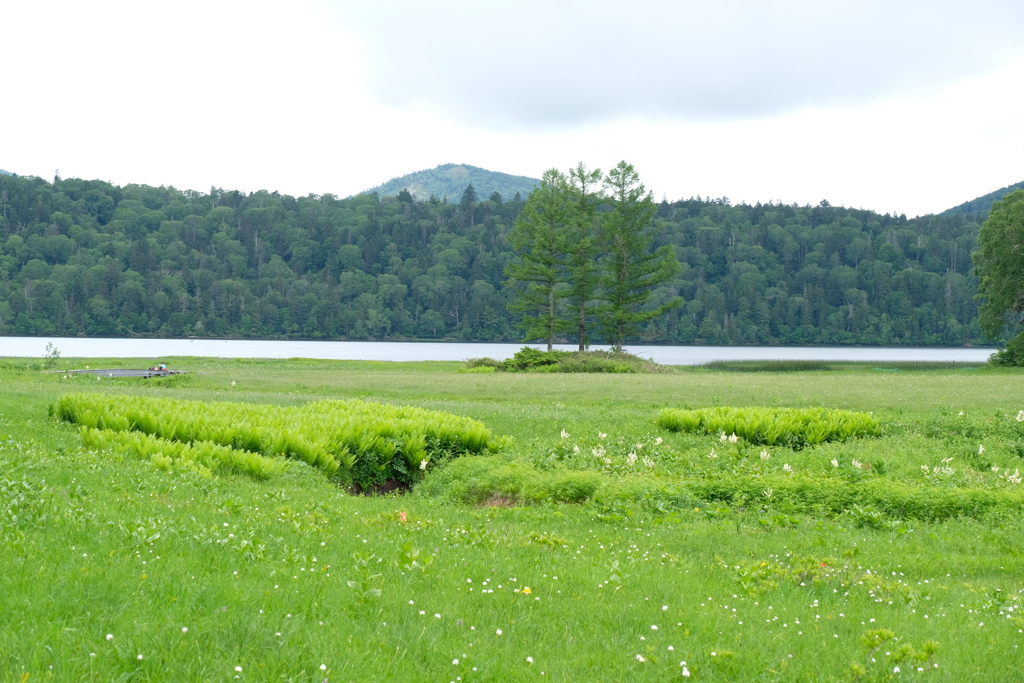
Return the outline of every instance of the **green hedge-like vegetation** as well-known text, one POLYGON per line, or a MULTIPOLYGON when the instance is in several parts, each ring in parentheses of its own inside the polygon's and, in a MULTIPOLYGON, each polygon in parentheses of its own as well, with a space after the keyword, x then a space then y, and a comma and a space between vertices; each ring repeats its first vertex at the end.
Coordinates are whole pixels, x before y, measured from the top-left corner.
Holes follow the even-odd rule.
POLYGON ((205 476, 221 472, 246 475, 256 479, 268 479, 285 471, 285 461, 280 458, 270 458, 259 454, 206 441, 196 441, 192 444, 168 440, 140 432, 104 430, 81 426, 80 431, 84 444, 87 448, 133 454, 148 459, 159 468, 169 471, 173 469, 193 471, 205 476))
POLYGON ((134 431, 185 444, 205 442, 267 456, 280 455, 304 461, 343 483, 354 483, 363 491, 390 481, 410 485, 419 479, 429 465, 459 456, 499 450, 505 440, 495 437, 483 423, 456 415, 406 406, 397 406, 360 401, 324 400, 293 408, 242 403, 210 403, 183 400, 95 394, 69 394, 59 399, 54 411, 60 419, 86 427, 119 432, 134 431))
POLYGON ((783 445, 797 448, 829 441, 841 441, 852 438, 880 435, 880 422, 868 413, 818 408, 794 409, 717 407, 694 410, 686 410, 667 408, 661 411, 656 423, 667 430, 697 433, 721 433, 738 436, 752 443, 767 445, 783 445))
POLYGON ((510 462, 498 456, 457 460, 433 473, 417 487, 417 494, 432 498, 444 498, 466 504, 532 504, 544 502, 582 503, 590 501, 602 507, 644 507, 661 512, 690 509, 718 503, 757 510, 774 509, 792 513, 839 515, 847 513, 858 519, 939 521, 959 517, 981 518, 999 511, 1015 517, 1024 506, 1024 491, 1012 488, 919 486, 878 477, 855 482, 830 477, 791 475, 755 477, 726 474, 717 477, 669 479, 642 476, 608 477, 592 471, 551 470, 543 471, 524 463, 510 462))
POLYGON ((834 478, 803 476, 776 476, 757 479, 734 476, 687 482, 686 489, 697 500, 749 504, 757 502, 798 512, 820 512, 836 514, 860 508, 874 510, 888 518, 936 521, 958 517, 978 518, 1000 509, 1018 514, 1024 506, 1024 494, 1021 490, 977 487, 944 488, 913 485, 881 478, 871 478, 856 483, 834 478))
POLYGON ((542 472, 526 464, 505 461, 498 457, 465 458, 451 463, 433 474, 417 487, 417 492, 427 497, 444 497, 467 504, 536 503, 542 502, 581 503, 591 498, 606 479, 599 472, 559 470, 542 472))
POLYGON ((669 372, 674 370, 626 352, 618 352, 601 350, 574 352, 556 350, 546 351, 524 346, 510 358, 503 361, 498 361, 491 358, 474 358, 466 361, 466 372, 492 372, 496 371, 515 372, 583 373, 638 373, 669 372))

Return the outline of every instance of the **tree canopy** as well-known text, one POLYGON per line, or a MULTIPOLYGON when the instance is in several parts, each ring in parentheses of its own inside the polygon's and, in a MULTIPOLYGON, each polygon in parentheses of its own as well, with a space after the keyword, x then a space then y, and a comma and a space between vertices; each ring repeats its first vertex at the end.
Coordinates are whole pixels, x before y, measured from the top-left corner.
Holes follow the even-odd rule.
POLYGON ((656 207, 651 195, 640 181, 638 174, 632 166, 623 161, 610 171, 605 180, 606 200, 611 210, 598 228, 603 255, 600 281, 598 316, 604 339, 621 352, 626 337, 635 337, 640 332, 641 324, 659 317, 669 310, 682 304, 682 300, 675 296, 655 308, 647 307, 656 287, 672 280, 681 269, 672 246, 664 245, 652 251, 650 247, 656 235, 654 216, 656 207))
MULTIPOLYGON (((976 272, 980 277, 977 298, 982 300, 979 320, 983 333, 995 340, 1001 339, 1006 328, 1015 332, 1020 327, 1024 310, 1024 189, 1017 189, 992 205, 988 218, 981 227, 978 239, 978 248, 973 256, 976 272)), ((1014 357, 1012 365, 1024 364, 1024 357, 1016 358, 1016 350, 1021 343, 1008 347, 1014 357)))

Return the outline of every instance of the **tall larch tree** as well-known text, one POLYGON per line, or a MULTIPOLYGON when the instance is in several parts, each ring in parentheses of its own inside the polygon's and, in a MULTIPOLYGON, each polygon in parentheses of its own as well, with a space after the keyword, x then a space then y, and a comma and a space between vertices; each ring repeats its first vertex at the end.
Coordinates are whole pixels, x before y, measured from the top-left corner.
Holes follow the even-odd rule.
POLYGON ((561 313, 562 301, 565 297, 567 237, 573 212, 567 178, 554 168, 544 173, 540 183, 529 195, 522 211, 508 237, 517 258, 507 265, 504 272, 512 285, 517 287, 515 300, 509 304, 509 311, 523 314, 524 341, 546 338, 548 351, 552 350, 556 335, 570 329, 570 324, 561 313))
POLYGON ((569 206, 567 267, 569 282, 568 298, 573 310, 573 324, 578 337, 579 351, 585 351, 589 343, 587 328, 593 315, 590 309, 596 294, 599 278, 597 267, 598 247, 598 206, 601 200, 600 186, 602 174, 600 169, 589 170, 582 162, 570 170, 568 178, 568 189, 571 201, 569 206))
POLYGON ((655 215, 656 205, 650 192, 646 190, 633 166, 622 161, 608 173, 604 181, 606 201, 612 211, 605 215, 601 225, 602 269, 600 298, 602 303, 597 310, 598 318, 606 342, 613 344, 616 351, 621 352, 625 338, 637 334, 641 324, 681 305, 683 300, 677 297, 654 309, 645 308, 657 286, 674 278, 681 268, 672 247, 666 245, 651 252, 651 245, 656 235, 655 215))

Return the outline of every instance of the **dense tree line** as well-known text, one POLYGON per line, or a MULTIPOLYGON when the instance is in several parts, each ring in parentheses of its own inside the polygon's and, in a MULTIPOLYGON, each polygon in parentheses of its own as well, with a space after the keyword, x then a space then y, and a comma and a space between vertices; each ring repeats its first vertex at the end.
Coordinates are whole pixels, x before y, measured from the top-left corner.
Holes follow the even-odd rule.
MULTIPOLYGON (((275 338, 520 340, 519 320, 506 308, 513 297, 502 273, 514 256, 508 238, 524 203, 499 196, 476 197, 467 189, 460 202, 416 201, 407 191, 390 198, 370 194, 343 200, 330 195, 294 197, 263 191, 249 194, 212 188, 209 193, 71 179, 0 176, 0 334, 45 335, 234 336, 275 338)), ((681 295, 684 305, 643 324, 635 341, 718 344, 741 343, 964 345, 982 343, 971 258, 979 225, 963 215, 914 219, 828 205, 742 204, 699 197, 656 205, 657 247, 671 246, 683 270, 656 289, 647 305, 654 309, 681 295)))

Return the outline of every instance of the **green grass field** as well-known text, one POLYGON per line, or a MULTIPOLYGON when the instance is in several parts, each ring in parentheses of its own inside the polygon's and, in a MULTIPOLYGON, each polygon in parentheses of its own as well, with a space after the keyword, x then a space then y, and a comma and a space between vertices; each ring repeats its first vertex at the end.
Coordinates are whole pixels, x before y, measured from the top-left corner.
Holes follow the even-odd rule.
MULTIPOLYGON (((689 370, 671 374, 459 374, 461 364, 179 359, 167 360, 190 375, 152 380, 75 377, 41 373, 37 362, 0 360, 0 681, 742 681, 1023 680, 1024 469, 1023 374, 1008 369, 876 371, 868 366, 798 372, 689 370), (66 393, 90 392, 295 406, 327 398, 351 398, 415 406, 473 418, 514 441, 496 456, 468 456, 432 470, 409 495, 354 496, 305 463, 293 461, 265 482, 238 475, 205 476, 118 452, 85 450, 76 427, 48 417, 48 407, 66 393), (722 441, 720 435, 669 432, 654 423, 663 407, 821 407, 870 412, 881 421, 881 436, 791 450, 722 441), (581 503, 560 503, 545 483, 560 479, 593 483, 581 503)), ((62 358, 56 367, 144 367, 151 360, 62 358)))

